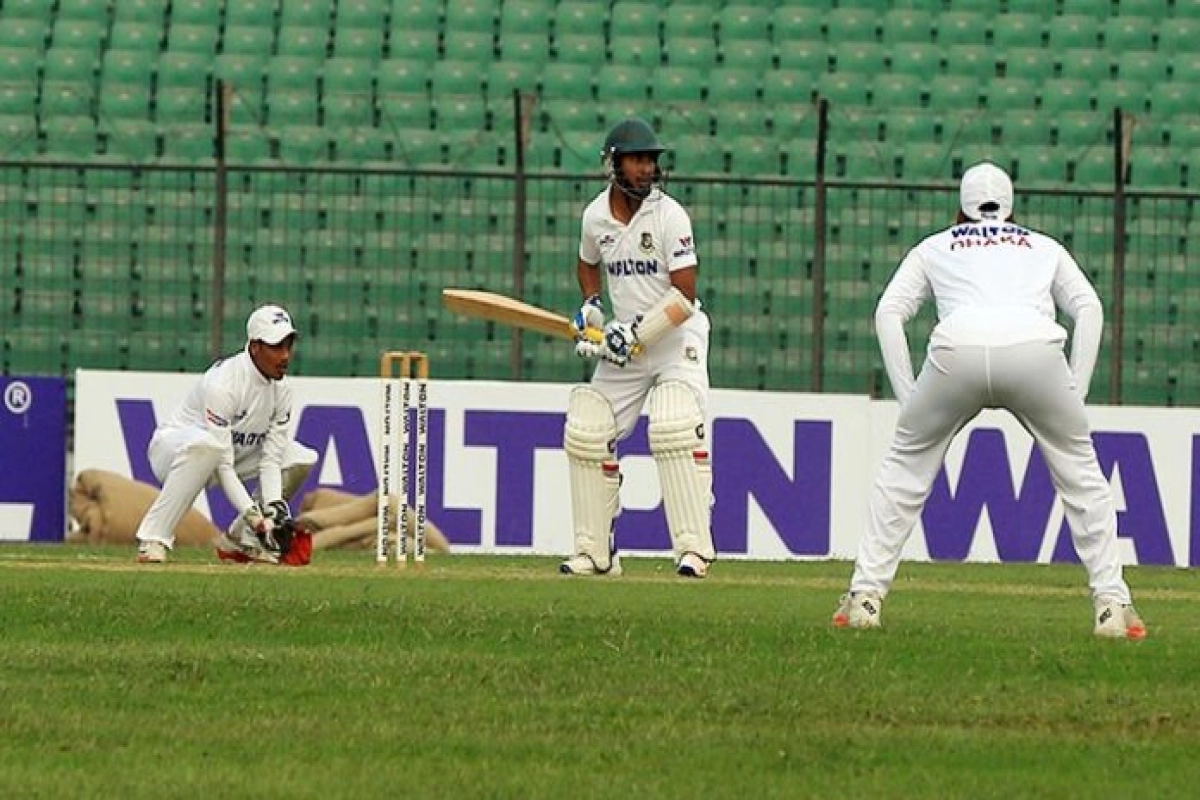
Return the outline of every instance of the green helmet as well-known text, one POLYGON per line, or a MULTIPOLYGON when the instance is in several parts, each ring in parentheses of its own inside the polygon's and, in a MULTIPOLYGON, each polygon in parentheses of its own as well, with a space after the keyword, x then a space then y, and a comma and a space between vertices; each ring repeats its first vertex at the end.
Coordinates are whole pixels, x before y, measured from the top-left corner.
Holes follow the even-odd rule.
POLYGON ((605 159, 628 153, 648 153, 661 154, 665 149, 659 141, 652 127, 645 121, 639 118, 629 118, 614 126, 606 138, 602 155, 605 159))

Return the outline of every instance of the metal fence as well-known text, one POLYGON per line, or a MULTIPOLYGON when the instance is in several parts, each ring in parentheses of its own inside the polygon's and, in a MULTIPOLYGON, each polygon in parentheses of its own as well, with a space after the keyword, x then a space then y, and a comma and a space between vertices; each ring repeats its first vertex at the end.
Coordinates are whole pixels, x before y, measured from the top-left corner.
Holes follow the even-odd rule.
MULTIPOLYGON (((241 346, 246 313, 258 303, 275 301, 291 308, 304 334, 293 371, 302 375, 372 375, 380 351, 400 347, 426 350, 440 377, 574 381, 586 374, 567 343, 515 331, 452 316, 440 307, 440 289, 452 286, 491 289, 569 314, 579 303, 574 273, 580 212, 604 184, 599 174, 524 175, 492 170, 452 171, 370 168, 231 167, 0 162, 0 324, 4 374, 72 374, 77 367, 198 372, 214 354, 241 346)), ((701 296, 713 319, 712 375, 714 386, 887 394, 872 327, 873 305, 900 257, 921 237, 951 222, 957 205, 956 185, 857 181, 753 180, 675 175, 667 185, 692 214, 701 264, 701 296)), ((1104 299, 1109 322, 1091 399, 1157 405, 1200 403, 1200 334, 1189 321, 1200 314, 1200 281, 1188 273, 1198 194, 1023 189, 1018 185, 1018 220, 1059 238, 1072 249, 1104 299)), ((933 313, 929 308, 913 327, 913 353, 919 358, 933 313)))

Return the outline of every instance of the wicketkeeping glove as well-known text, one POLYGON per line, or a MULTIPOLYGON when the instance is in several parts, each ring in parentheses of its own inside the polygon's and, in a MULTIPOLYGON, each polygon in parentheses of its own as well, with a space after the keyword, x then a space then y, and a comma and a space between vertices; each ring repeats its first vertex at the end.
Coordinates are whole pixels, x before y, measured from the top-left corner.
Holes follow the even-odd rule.
POLYGON ((287 502, 281 499, 268 503, 267 512, 273 524, 272 535, 279 555, 286 555, 291 548, 296 529, 295 521, 292 517, 287 502))

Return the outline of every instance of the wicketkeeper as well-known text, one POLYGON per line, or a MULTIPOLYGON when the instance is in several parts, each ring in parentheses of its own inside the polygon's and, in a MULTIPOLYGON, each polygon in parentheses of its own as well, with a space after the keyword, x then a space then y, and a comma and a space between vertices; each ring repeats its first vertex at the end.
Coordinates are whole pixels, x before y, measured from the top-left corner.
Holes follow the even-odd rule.
POLYGON ((573 514, 574 554, 561 563, 560 572, 572 575, 620 575, 621 568, 614 537, 621 481, 616 443, 630 434, 644 406, 649 406, 649 442, 658 469, 678 575, 703 579, 716 556, 711 530, 712 481, 706 414, 709 383, 707 360, 710 324, 697 299, 697 255, 690 217, 683 207, 663 190, 659 158, 664 149, 650 125, 636 117, 617 124, 607 136, 601 156, 609 184, 583 211, 577 272, 584 303, 575 317, 577 355, 598 360, 590 384, 572 389, 563 439, 569 462, 573 514), (590 342, 584 333, 590 328, 604 330, 603 343, 590 342), (601 293, 606 281, 611 312, 608 318, 601 293))
POLYGON ((318 458, 316 452, 295 441, 290 432, 293 393, 285 377, 297 336, 290 314, 278 305, 266 305, 254 310, 247 322, 247 344, 240 353, 217 361, 207 370, 179 408, 156 429, 148 448, 149 461, 163 488, 141 522, 137 532, 139 563, 164 563, 174 543, 176 527, 206 485, 219 483, 239 515, 215 545, 221 560, 240 562, 305 563, 312 542, 306 533, 296 528, 287 502, 301 486, 318 458), (252 495, 246 484, 257 478, 257 497, 252 495))

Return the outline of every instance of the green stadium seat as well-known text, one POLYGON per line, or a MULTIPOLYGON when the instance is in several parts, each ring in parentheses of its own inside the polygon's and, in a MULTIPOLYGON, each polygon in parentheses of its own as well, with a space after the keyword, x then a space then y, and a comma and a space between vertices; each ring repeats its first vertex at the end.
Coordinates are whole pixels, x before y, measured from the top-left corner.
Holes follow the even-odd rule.
POLYGON ((776 47, 778 66, 780 70, 801 70, 815 74, 822 74, 829 71, 832 59, 832 54, 829 48, 825 43, 817 41, 797 41, 790 43, 779 43, 776 47))
POLYGON ((512 92, 518 90, 527 94, 535 93, 539 86, 541 70, 540 65, 524 60, 509 61, 501 59, 494 61, 488 65, 485 78, 486 84, 486 94, 490 104, 511 102, 512 92))
POLYGON ((1084 152, 1081 156, 1070 159, 1067 165, 1067 173, 1068 181, 1078 186, 1092 188, 1107 188, 1113 186, 1114 173, 1113 158, 1111 151, 1106 148, 1096 148, 1084 152))
POLYGON ((102 118, 97 128, 105 156, 120 158, 131 163, 144 163, 154 161, 158 156, 160 144, 159 139, 159 127, 154 123, 145 121, 122 119, 111 120, 102 118))
POLYGON ((402 94, 423 93, 428 91, 429 85, 430 65, 420 60, 412 59, 391 59, 379 63, 376 69, 375 78, 377 92, 381 95, 398 93, 402 94))
POLYGON ((370 59, 350 57, 332 57, 324 62, 321 69, 321 84, 324 92, 335 91, 362 94, 368 96, 372 93, 375 81, 375 63, 370 59))
POLYGON ((435 32, 406 27, 400 29, 392 28, 386 41, 385 57, 389 59, 420 60, 431 63, 439 57, 437 33, 435 32))
POLYGON ((728 103, 745 103, 758 101, 760 92, 758 72, 744 69, 732 68, 715 68, 708 73, 707 82, 707 101, 721 105, 728 103))
POLYGON ((44 118, 62 116, 71 117, 92 115, 95 95, 92 85, 76 82, 43 82, 38 105, 38 116, 44 118))
POLYGON ((1194 52, 1197 39, 1200 34, 1200 18, 1176 16, 1170 18, 1170 23, 1161 25, 1158 31, 1158 47, 1160 51, 1169 54, 1184 54, 1194 52))
POLYGON ((182 52, 193 53, 210 56, 216 52, 219 38, 219 28, 201 25, 180 23, 171 25, 168 32, 167 41, 167 50, 171 52, 182 52))
POLYGON ((435 63, 430 70, 430 93, 435 98, 440 98, 445 95, 467 94, 482 96, 484 85, 484 77, 478 65, 470 62, 460 62, 447 60, 435 63))
POLYGON ((53 29, 52 44, 53 48, 66 48, 87 51, 91 53, 93 58, 99 58, 105 44, 107 33, 107 24, 98 21, 84 20, 65 20, 60 18, 55 21, 53 29))
POLYGON ((982 85, 983 106, 991 111, 1036 110, 1038 103, 1039 84, 1032 80, 1016 78, 994 78, 993 80, 982 85))
POLYGON ((1056 54, 1044 48, 1038 47, 1019 47, 1003 51, 997 58, 997 74, 1002 77, 1038 81, 1046 80, 1054 76, 1059 67, 1056 54))
POLYGON ((1134 150, 1131 157, 1130 184, 1141 189, 1170 189, 1175 190, 1186 187, 1183 179, 1182 164, 1174 149, 1169 147, 1143 147, 1134 150))
POLYGON ((837 72, 849 73, 863 76, 862 80, 867 81, 884 72, 888 67, 892 49, 886 45, 874 42, 849 42, 833 50, 833 69, 837 72))
POLYGON ((781 157, 772 140, 762 136, 740 136, 728 140, 726 147, 726 155, 729 161, 728 174, 740 178, 778 178, 781 174, 781 157))
POLYGON ((294 57, 314 59, 322 59, 327 56, 330 32, 327 27, 289 27, 280 29, 276 41, 276 54, 280 57, 294 57))
POLYGON ((816 74, 798 69, 782 69, 765 72, 762 77, 762 102, 770 111, 784 103, 806 103, 810 101, 815 82, 816 74))
POLYGON ((159 92, 184 87, 206 87, 212 59, 195 53, 179 52, 165 52, 159 57, 157 71, 157 85, 159 92))
POLYGON ((1086 111, 1094 108, 1094 83, 1086 80, 1062 79, 1043 81, 1040 88, 1041 95, 1040 100, 1042 109, 1053 114, 1068 111, 1086 111))
POLYGON ((448 60, 467 62, 483 65, 493 60, 497 54, 493 34, 486 32, 467 32, 458 33, 445 39, 443 50, 443 57, 448 60))
POLYGON ((1149 51, 1158 48, 1158 19, 1122 14, 1104 19, 1101 34, 1103 45, 1109 52, 1120 53, 1128 51, 1149 51))
POLYGON ((149 53, 157 53, 161 46, 163 38, 163 28, 161 23, 143 22, 115 23, 111 30, 107 49, 116 50, 142 51, 149 53))
MULTIPOLYGON (((1200 115, 1192 114, 1188 115, 1181 115, 1169 120, 1162 125, 1162 139, 1164 143, 1176 148, 1189 149, 1200 148, 1200 115)), ((1200 177, 1199 171, 1196 177, 1200 177)))
POLYGON ((1114 5, 1114 0, 1058 0, 1058 13, 1066 15, 1080 15, 1098 17, 1107 17, 1115 12, 1114 5))
MULTIPOLYGON (((196 25, 210 27, 215 30, 219 29, 222 5, 208 0, 169 0, 169 17, 171 25, 196 25)), ((126 2, 122 1, 117 5, 124 6, 126 2)))
POLYGON ((397 128, 394 132, 393 157, 396 161, 412 167, 418 167, 442 164, 441 153, 441 141, 437 134, 429 129, 411 128, 397 128))
POLYGON ((373 126, 375 122, 375 108, 373 95, 370 91, 360 92, 333 89, 323 91, 320 98, 320 116, 322 124, 341 134, 347 129, 373 126))
POLYGON ((225 4, 225 26, 253 26, 273 29, 277 26, 278 0, 238 0, 225 4))
POLYGON ((98 119, 109 122, 115 122, 119 120, 149 120, 150 110, 150 89, 148 84, 141 85, 123 84, 124 85, 108 86, 99 94, 98 105, 98 119))
POLYGON ((961 76, 970 74, 954 66, 952 60, 948 59, 951 66, 951 74, 935 76, 929 81, 929 107, 935 110, 949 112, 967 112, 980 107, 982 91, 979 79, 961 76))
POLYGON ((1096 110, 1103 112, 1111 112, 1115 108, 1120 108, 1126 113, 1138 115, 1146 110, 1149 85, 1139 81, 1127 80, 1113 80, 1095 84, 1094 103, 1096 110))
POLYGON ((993 121, 998 124, 1000 132, 1000 143, 1006 147, 1021 147, 1040 144, 1046 146, 1053 144, 1051 128, 1047 119, 1036 111, 1019 110, 1006 113, 993 121))
POLYGON ((542 91, 545 96, 551 98, 570 98, 578 100, 591 99, 594 71, 589 65, 570 62, 552 62, 544 66, 542 74, 542 91))
POLYGON ((320 126, 300 125, 277 126, 279 155, 280 160, 286 164, 304 166, 330 161, 331 142, 326 128, 320 126))
POLYGON ((705 68, 716 67, 718 60, 718 51, 715 43, 711 38, 693 37, 681 37, 664 42, 663 52, 664 64, 676 66, 691 66, 705 68))
POLYGON ((99 64, 95 54, 90 50, 55 46, 46 51, 43 64, 43 82, 52 83, 61 83, 74 82, 91 84, 95 80, 99 64))
POLYGON ((1096 18, 1080 15, 1053 17, 1046 25, 1046 45, 1056 51, 1073 48, 1086 49, 1098 49, 1102 47, 1101 36, 1101 24, 1096 18))
POLYGON ((544 34, 513 34, 499 39, 499 60, 511 63, 522 62, 539 69, 550 59, 550 38, 544 34))
POLYGON ((1200 52, 1193 52, 1177 54, 1171 57, 1170 68, 1170 80, 1174 83, 1193 83, 1200 78, 1200 52))
POLYGON ((586 65, 590 68, 596 68, 607 62, 607 45, 603 36, 598 30, 588 34, 567 34, 555 37, 551 44, 550 49, 552 60, 560 62, 586 65))
POLYGON ((302 90, 316 90, 323 60, 317 58, 294 56, 274 56, 266 60, 265 73, 267 90, 272 92, 291 89, 302 90))
POLYGON ((6 117, 15 116, 26 116, 32 121, 37 113, 38 95, 38 87, 32 82, 19 83, 7 82, 0 82, 0 114, 6 117))
POLYGON ((823 41, 824 10, 807 3, 781 3, 772 10, 771 26, 773 42, 778 47, 794 42, 805 41, 823 41))
POLYGON ((76 160, 83 160, 93 158, 98 153, 98 141, 95 123, 91 116, 85 115, 70 116, 66 115, 59 115, 42 122, 42 154, 49 157, 76 160))
POLYGON ((5 18, 19 19, 24 20, 29 19, 44 20, 53 18, 55 0, 7 0, 2 7, 5 18))
POLYGON ((870 83, 870 91, 871 103, 874 107, 882 109, 900 109, 919 108, 927 104, 927 79, 909 74, 892 74, 884 73, 876 76, 870 83))
POLYGON ((39 75, 40 59, 32 57, 29 51, 22 47, 0 45, 0 74, 4 75, 0 83, 22 85, 33 85, 37 83, 39 75))
POLYGON ((335 31, 332 46, 332 58, 350 58, 377 61, 383 57, 384 49, 384 33, 382 28, 355 28, 339 26, 335 31))
POLYGON ((1041 15, 1029 14, 1006 13, 997 15, 993 18, 992 33, 992 44, 1001 51, 1018 47, 1037 47, 1044 46, 1046 41, 1046 21, 1041 15))
POLYGON ((227 26, 220 45, 220 50, 223 54, 241 56, 253 56, 260 59, 271 53, 274 47, 275 39, 273 30, 269 28, 250 26, 227 26))
MULTIPOLYGON (((712 127, 719 136, 736 136, 769 137, 773 131, 773 115, 762 103, 756 102, 740 103, 733 100, 722 105, 713 115, 712 127)), ((689 120, 694 132, 701 119, 700 115, 696 115, 697 119, 689 120)))
POLYGON ((887 11, 882 15, 881 28, 881 40, 890 45, 927 44, 934 42, 934 18, 930 12, 923 9, 894 8, 887 11))
POLYGON ((433 124, 433 108, 426 94, 380 93, 377 98, 380 128, 390 131, 400 129, 411 130, 419 129, 430 130, 433 124))
POLYGON ((1104 143, 1111 127, 1111 118, 1109 114, 1097 111, 1067 111, 1051 116, 1053 141, 1056 145, 1072 148, 1088 147, 1104 143))
POLYGON ((764 42, 771 40, 772 9, 764 5, 734 2, 721 7, 715 14, 713 19, 717 41, 723 44, 735 40, 752 40, 764 42))
POLYGON ((858 76, 845 73, 830 73, 818 77, 817 89, 820 95, 830 101, 835 107, 840 106, 855 108, 869 105, 869 97, 867 84, 858 76))
POLYGON ((664 43, 670 43, 680 39, 705 38, 712 40, 714 36, 714 6, 708 3, 674 2, 665 7, 662 17, 662 35, 664 43))
MULTIPOLYGON (((958 46, 963 45, 980 46, 989 45, 989 32, 992 21, 985 12, 959 11, 946 11, 934 17, 934 34, 936 43, 943 46, 958 46)), ((951 71, 957 68, 952 59, 946 58, 951 71)))
POLYGON ((760 72, 769 71, 775 67, 775 53, 774 48, 769 41, 745 39, 738 39, 731 42, 723 42, 718 49, 718 59, 722 66, 756 70, 760 72))
POLYGON ((706 85, 707 72, 697 67, 685 66, 664 66, 655 70, 650 84, 651 96, 656 103, 677 104, 687 105, 700 103, 703 99, 706 85))
POLYGON ((773 108, 770 115, 771 125, 776 137, 782 139, 785 145, 796 144, 808 150, 813 149, 816 136, 818 119, 817 106, 812 102, 797 102, 773 108))
POLYGON ((905 181, 941 181, 953 179, 952 170, 953 162, 948 145, 923 142, 914 142, 901 147, 901 166, 900 177, 905 181))
POLYGON ((1057 54, 1058 60, 1058 75, 1063 78, 1096 82, 1100 82, 1110 79, 1116 73, 1116 64, 1107 51, 1086 49, 1066 49, 1057 54))
MULTIPOLYGON (((264 92, 261 86, 248 85, 240 88, 235 87, 229 95, 227 103, 227 111, 229 123, 236 126, 262 126, 267 118, 264 105, 264 92)), ((278 94, 289 91, 299 92, 303 90, 279 90, 278 94)))
POLYGON ((911 43, 899 48, 895 48, 891 51, 890 64, 891 70, 899 74, 915 75, 926 79, 939 74, 944 74, 947 68, 944 48, 939 45, 923 45, 911 43))
POLYGON ((0 41, 7 47, 20 48, 39 55, 46 49, 49 39, 49 27, 44 18, 26 19, 6 16, 0 19, 0 41))
MULTIPOLYGON (((12 114, 0 112, 0 159, 15 159, 31 157, 36 154, 38 146, 38 134, 35 119, 31 109, 29 114, 24 113, 12 114)), ((5 218, 11 222, 12 217, 7 214, 5 218)), ((4 92, 0 88, 0 96, 4 92)))
POLYGON ((945 130, 945 119, 942 113, 934 113, 927 109, 900 109, 888 109, 881 126, 882 140, 901 145, 908 142, 936 143, 942 140, 945 130))
POLYGON ((849 7, 838 7, 828 11, 824 18, 825 39, 832 45, 841 46, 848 42, 859 42, 863 41, 874 42, 880 41, 880 18, 877 11, 863 8, 849 7))
POLYGON ((272 145, 265 129, 252 126, 231 126, 225 141, 225 156, 230 162, 242 164, 260 164, 274 161, 272 145))
POLYGON ((452 95, 440 96, 433 107, 435 129, 446 131, 465 131, 478 132, 486 129, 487 109, 483 96, 475 94, 471 95, 452 95))
POLYGON ((149 86, 157 71, 157 51, 121 50, 109 49, 104 55, 100 69, 101 83, 105 90, 110 86, 126 84, 144 84, 149 86))
POLYGON ((446 4, 445 10, 444 29, 456 36, 463 33, 484 33, 491 35, 495 33, 499 17, 499 5, 497 0, 455 0, 446 4))
POLYGON ((204 87, 177 87, 170 91, 157 93, 154 108, 154 119, 164 125, 189 124, 203 124, 208 117, 209 93, 204 87))
POLYGON ((657 66, 662 62, 662 54, 659 40, 657 36, 630 36, 622 40, 614 47, 613 61, 629 65, 636 65, 649 68, 657 66))
POLYGON ((506 0, 501 7, 498 20, 498 32, 501 43, 510 35, 538 35, 548 39, 552 31, 550 23, 553 17, 556 4, 553 0, 506 0))
POLYGON ((225 84, 232 87, 235 92, 248 92, 252 94, 261 94, 265 72, 266 56, 262 54, 238 54, 224 54, 216 56, 212 63, 212 74, 215 81, 219 79, 225 84))
POLYGON ((1150 90, 1148 111, 1157 116, 1166 116, 1171 117, 1177 115, 1195 113, 1195 91, 1193 86, 1179 81, 1173 81, 1155 85, 1150 90))
POLYGON ((280 4, 278 22, 280 29, 296 27, 317 27, 329 29, 333 15, 333 3, 329 0, 287 0, 280 4))
POLYGON ((1132 51, 1123 53, 1115 60, 1116 77, 1125 80, 1141 81, 1151 85, 1170 78, 1172 61, 1170 57, 1164 53, 1156 51, 1132 51))
POLYGON ((161 29, 165 22, 167 9, 171 0, 121 0, 120 4, 113 2, 113 25, 129 23, 148 23, 156 25, 161 29))
MULTIPOLYGON (((336 29, 369 29, 386 30, 387 24, 392 13, 392 0, 339 0, 336 9, 336 29)), ((427 13, 438 13, 437 3, 433 0, 423 2, 405 3, 405 14, 427 13)))
POLYGON ((392 157, 392 138, 386 133, 375 128, 352 127, 343 131, 339 131, 332 142, 334 160, 357 165, 381 164, 390 161, 392 157))

